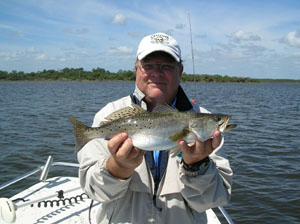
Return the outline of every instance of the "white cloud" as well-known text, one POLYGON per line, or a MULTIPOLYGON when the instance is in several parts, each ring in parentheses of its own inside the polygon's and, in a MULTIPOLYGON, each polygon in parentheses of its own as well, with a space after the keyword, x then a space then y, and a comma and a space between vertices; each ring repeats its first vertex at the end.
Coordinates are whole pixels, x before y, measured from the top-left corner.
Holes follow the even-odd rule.
POLYGON ((39 60, 45 60, 47 58, 46 54, 40 54, 36 56, 36 59, 39 60))
POLYGON ((3 61, 8 62, 17 61, 20 57, 20 53, 2 53, 1 57, 3 57, 3 61))
POLYGON ((231 35, 231 37, 235 42, 240 43, 242 41, 260 41, 261 39, 261 37, 257 35, 250 32, 246 32, 242 30, 240 30, 236 32, 231 35))
POLYGON ((58 59, 60 62, 64 62, 68 60, 65 58, 60 58, 58 59))
POLYGON ((112 24, 116 24, 125 25, 126 23, 127 18, 126 17, 123 13, 117 13, 112 20, 112 24))
POLYGON ((8 50, 6 52, 2 52, 0 55, 0 59, 1 57, 3 58, 2 60, 7 62, 22 61, 30 58, 34 58, 38 59, 39 55, 40 55, 44 54, 40 51, 38 51, 34 48, 36 47, 27 47, 27 48, 12 50, 14 51, 8 50))
POLYGON ((36 50, 35 47, 29 47, 28 49, 27 47, 27 52, 33 53, 37 51, 36 50))
POLYGON ((142 37, 146 36, 146 34, 137 32, 128 32, 128 35, 135 38, 144 38, 142 37))
POLYGON ((28 37, 24 33, 20 31, 16 28, 15 27, 3 24, 0 24, 0 33, 1 31, 1 30, 5 30, 9 32, 8 36, 10 40, 14 40, 20 38, 24 39, 24 38, 28 37))
POLYGON ((5 29, 15 31, 16 29, 12 26, 7 25, 3 24, 0 24, 0 29, 5 29))
POLYGON ((185 28, 187 26, 184 24, 176 24, 175 28, 181 30, 185 28))
POLYGON ((285 42, 291 46, 296 47, 300 47, 300 30, 296 30, 298 31, 290 32, 288 33, 284 39, 283 42, 285 42))
POLYGON ((86 28, 76 28, 78 29, 65 28, 64 31, 66 33, 73 34, 77 35, 84 34, 88 33, 88 29, 86 28))
POLYGON ((112 54, 129 54, 133 52, 133 49, 126 46, 118 46, 120 47, 111 48, 111 49, 107 51, 107 53, 112 54))

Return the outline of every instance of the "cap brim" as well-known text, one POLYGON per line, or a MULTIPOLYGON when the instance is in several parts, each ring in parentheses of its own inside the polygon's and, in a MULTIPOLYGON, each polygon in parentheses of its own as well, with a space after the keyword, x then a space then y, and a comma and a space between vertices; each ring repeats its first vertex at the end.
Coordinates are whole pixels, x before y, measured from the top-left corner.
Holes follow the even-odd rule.
POLYGON ((160 46, 156 48, 151 48, 151 50, 146 50, 137 55, 137 58, 140 60, 144 59, 145 57, 154 52, 161 51, 169 54, 178 62, 180 62, 180 59, 177 54, 172 51, 169 47, 160 46))

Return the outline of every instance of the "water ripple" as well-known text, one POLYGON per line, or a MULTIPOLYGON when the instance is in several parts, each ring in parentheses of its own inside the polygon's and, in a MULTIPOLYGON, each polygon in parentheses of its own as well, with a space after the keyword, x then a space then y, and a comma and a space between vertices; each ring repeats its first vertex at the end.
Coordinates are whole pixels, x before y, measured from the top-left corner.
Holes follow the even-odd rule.
MULTIPOLYGON (((203 84, 183 83, 183 87, 191 99, 195 94, 195 84, 198 93, 195 101, 215 113, 232 114, 232 123, 238 124, 237 128, 225 134, 225 143, 224 147, 234 172, 234 182, 231 203, 225 207, 236 223, 300 223, 300 195, 299 186, 300 174, 299 157, 300 113, 300 85, 277 84, 203 84)), ((134 88, 135 84, 131 82, 7 82, 0 84, 0 145, 1 149, 0 162, 1 183, 12 179, 39 166, 51 154, 56 161, 76 162, 76 157, 74 153, 74 139, 71 126, 66 116, 71 115, 87 124, 91 124, 94 114, 108 102, 129 94, 134 88)), ((30 178, 28 182, 17 185, 12 189, 1 191, 1 195, 9 196, 30 185, 35 180, 30 178)), ((56 168, 50 174, 55 175, 76 175, 77 172, 56 168)))

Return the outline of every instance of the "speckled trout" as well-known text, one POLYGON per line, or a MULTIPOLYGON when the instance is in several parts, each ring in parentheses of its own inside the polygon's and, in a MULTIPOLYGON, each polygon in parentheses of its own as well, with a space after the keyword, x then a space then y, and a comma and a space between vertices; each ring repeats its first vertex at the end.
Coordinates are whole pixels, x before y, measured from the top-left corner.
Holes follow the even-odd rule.
POLYGON ((106 117, 106 121, 100 123, 100 126, 95 128, 89 127, 70 116, 69 118, 73 125, 73 129, 75 137, 75 152, 80 151, 85 144, 91 140, 97 138, 104 138, 108 140, 115 135, 125 131, 131 139, 134 146, 141 149, 150 151, 157 150, 167 150, 175 148, 178 146, 177 142, 182 139, 189 143, 195 142, 195 140, 205 141, 212 137, 214 131, 219 129, 220 133, 233 128, 237 125, 229 125, 228 123, 231 118, 229 115, 216 114, 181 112, 167 105, 161 104, 156 106, 152 112, 146 111, 137 105, 133 104, 129 107, 126 107, 115 112, 106 117))

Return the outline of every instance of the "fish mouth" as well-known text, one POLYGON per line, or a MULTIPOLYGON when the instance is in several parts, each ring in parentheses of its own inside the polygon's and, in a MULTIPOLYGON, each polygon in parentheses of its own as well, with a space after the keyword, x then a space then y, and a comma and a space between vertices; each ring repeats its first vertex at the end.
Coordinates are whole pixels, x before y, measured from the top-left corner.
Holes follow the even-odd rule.
POLYGON ((219 131, 224 132, 224 131, 226 128, 230 119, 231 119, 231 116, 226 116, 224 120, 224 122, 219 125, 219 131))

